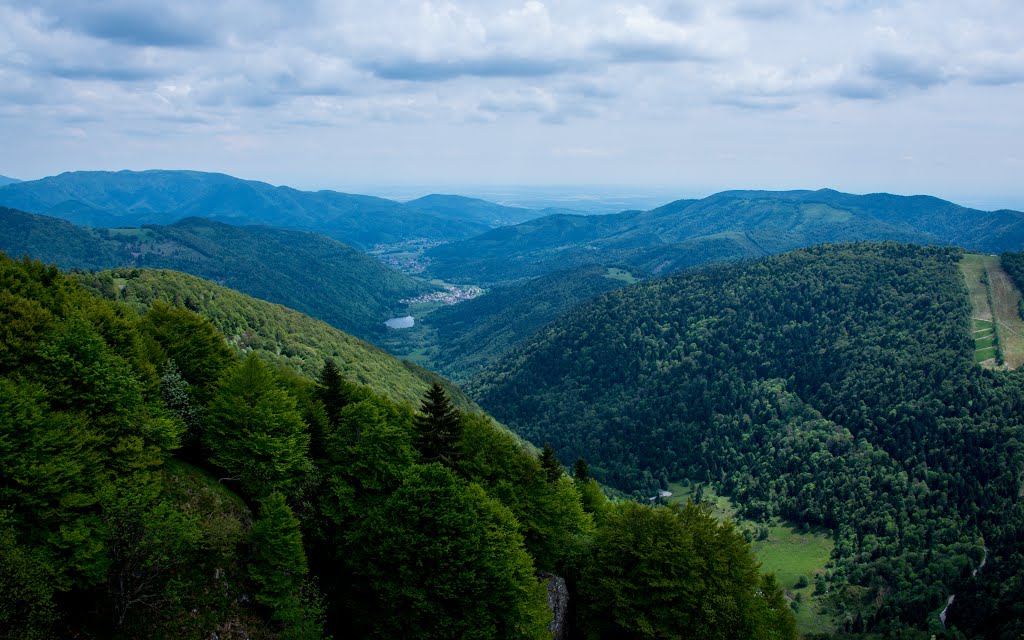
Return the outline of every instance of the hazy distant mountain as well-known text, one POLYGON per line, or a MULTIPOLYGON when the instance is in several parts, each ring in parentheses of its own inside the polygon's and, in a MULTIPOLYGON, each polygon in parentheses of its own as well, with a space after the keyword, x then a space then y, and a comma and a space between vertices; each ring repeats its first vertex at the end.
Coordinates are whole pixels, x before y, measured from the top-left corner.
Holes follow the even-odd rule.
POLYGON ((515 224, 547 215, 548 212, 526 208, 505 206, 479 199, 453 195, 432 194, 404 203, 408 206, 434 215, 441 218, 460 221, 475 221, 493 227, 515 224))
POLYGON ((389 268, 361 252, 322 235, 256 226, 235 226, 198 218, 189 218, 168 226, 148 225, 140 229, 86 229, 58 219, 0 208, 0 249, 12 256, 25 255, 66 268, 103 269, 126 266, 173 269, 205 278, 253 296, 299 310, 364 339, 371 339, 384 330, 383 321, 405 308, 399 300, 431 291, 435 288, 389 268))
POLYGON ((187 217, 197 216, 235 224, 260 224, 320 232, 357 247, 366 248, 378 243, 392 243, 419 237, 443 240, 462 239, 490 229, 493 225, 478 221, 476 211, 460 217, 457 206, 449 202, 442 216, 382 198, 329 191, 308 192, 214 173, 154 170, 150 171, 74 172, 0 187, 0 204, 26 211, 59 217, 78 224, 96 227, 137 226, 141 224, 168 224, 187 217))
POLYGON ((0 187, 10 184, 21 182, 20 180, 1 175, 0 176, 0 187))
POLYGON ((927 196, 908 197, 880 194, 858 196, 829 190, 776 192, 752 191, 723 192, 701 200, 682 200, 648 211, 595 216, 547 216, 512 227, 503 227, 466 240, 438 247, 429 252, 432 273, 452 281, 498 282, 533 277, 576 265, 621 263, 648 275, 662 274, 711 260, 759 256, 821 243, 866 240, 891 240, 928 244, 953 244, 984 252, 1015 250, 1024 246, 1024 213, 1004 210, 986 213, 927 196))

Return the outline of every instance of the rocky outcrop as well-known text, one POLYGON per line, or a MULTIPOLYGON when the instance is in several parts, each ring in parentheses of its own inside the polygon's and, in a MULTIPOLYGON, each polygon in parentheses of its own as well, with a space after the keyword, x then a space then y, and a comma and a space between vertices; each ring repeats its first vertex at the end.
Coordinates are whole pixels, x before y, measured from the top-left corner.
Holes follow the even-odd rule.
POLYGON ((555 640, 563 640, 566 635, 566 629, 568 617, 569 593, 564 578, 553 574, 544 573, 541 577, 547 581, 547 603, 553 614, 553 618, 548 630, 555 640))

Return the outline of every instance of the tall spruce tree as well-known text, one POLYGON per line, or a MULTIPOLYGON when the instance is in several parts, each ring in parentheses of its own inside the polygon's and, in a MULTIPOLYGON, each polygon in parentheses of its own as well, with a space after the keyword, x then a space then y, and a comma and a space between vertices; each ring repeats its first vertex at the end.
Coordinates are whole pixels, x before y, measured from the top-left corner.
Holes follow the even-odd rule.
POLYGON ((546 442, 540 455, 540 463, 545 475, 546 480, 552 484, 557 483, 563 474, 563 470, 561 465, 557 458, 555 451, 552 445, 546 442))
POLYGON ((436 381, 424 396, 419 412, 414 418, 416 430, 416 443, 424 461, 429 462, 438 461, 449 465, 455 460, 457 447, 462 431, 462 416, 451 402, 442 386, 436 381))
POLYGON ((574 478, 581 482, 586 482, 589 478, 589 466, 583 457, 578 457, 574 465, 574 478))

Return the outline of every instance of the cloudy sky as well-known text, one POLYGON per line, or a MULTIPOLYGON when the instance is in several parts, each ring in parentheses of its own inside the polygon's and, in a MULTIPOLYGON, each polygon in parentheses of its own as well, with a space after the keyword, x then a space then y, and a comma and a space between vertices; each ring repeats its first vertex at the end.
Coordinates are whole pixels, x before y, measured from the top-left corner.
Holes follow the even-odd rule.
POLYGON ((1024 6, 1020 0, 721 0, 702 2, 659 0, 438 1, 258 0, 0 0, 0 174, 26 179, 77 169, 194 168, 295 186, 372 192, 403 185, 473 186, 486 185, 609 185, 676 190, 687 197, 729 188, 836 188, 856 192, 932 193, 977 206, 1024 208, 1024 6))

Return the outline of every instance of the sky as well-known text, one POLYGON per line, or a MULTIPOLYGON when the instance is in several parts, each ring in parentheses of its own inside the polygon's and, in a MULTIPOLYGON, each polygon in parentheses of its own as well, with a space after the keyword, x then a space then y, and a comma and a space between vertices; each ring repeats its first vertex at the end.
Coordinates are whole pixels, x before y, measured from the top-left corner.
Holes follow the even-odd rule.
POLYGON ((326 188, 382 195, 437 191, 494 192, 517 185, 585 193, 587 188, 697 196, 729 188, 833 188, 853 192, 928 193, 982 208, 1024 207, 1024 3, 1019 0, 894 1, 876 0, 557 1, 539 2, 294 0, 286 3, 257 0, 0 0, 0 174, 28 180, 69 170, 191 169, 221 172, 306 189, 326 188))

